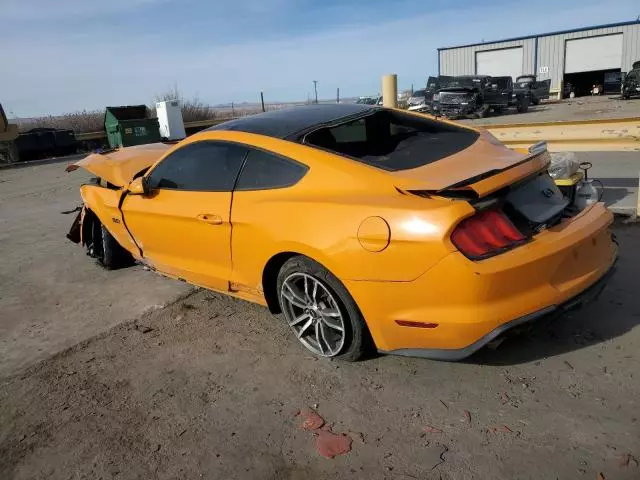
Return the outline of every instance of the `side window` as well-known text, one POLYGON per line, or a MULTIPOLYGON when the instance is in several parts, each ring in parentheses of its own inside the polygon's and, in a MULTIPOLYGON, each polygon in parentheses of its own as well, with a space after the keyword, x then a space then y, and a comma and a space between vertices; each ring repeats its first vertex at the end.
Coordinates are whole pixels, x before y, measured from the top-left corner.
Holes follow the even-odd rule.
POLYGON ((255 149, 250 150, 236 186, 236 190, 244 191, 282 188, 291 186, 298 182, 306 173, 309 168, 301 164, 261 150, 255 149))
POLYGON ((246 153, 247 149, 238 145, 203 141, 190 144, 176 150, 157 165, 149 175, 148 182, 151 188, 193 191, 232 191, 246 153))

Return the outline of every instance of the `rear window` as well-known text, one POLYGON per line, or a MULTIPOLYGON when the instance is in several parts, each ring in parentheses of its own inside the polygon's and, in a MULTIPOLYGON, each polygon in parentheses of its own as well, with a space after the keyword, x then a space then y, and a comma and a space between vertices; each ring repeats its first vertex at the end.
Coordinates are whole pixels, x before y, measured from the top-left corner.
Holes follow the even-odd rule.
POLYGON ((347 156, 366 164, 389 171, 395 171, 416 168, 432 163, 466 149, 478 139, 479 134, 474 131, 425 118, 400 112, 381 109, 372 114, 337 125, 321 128, 306 135, 302 142, 347 156))

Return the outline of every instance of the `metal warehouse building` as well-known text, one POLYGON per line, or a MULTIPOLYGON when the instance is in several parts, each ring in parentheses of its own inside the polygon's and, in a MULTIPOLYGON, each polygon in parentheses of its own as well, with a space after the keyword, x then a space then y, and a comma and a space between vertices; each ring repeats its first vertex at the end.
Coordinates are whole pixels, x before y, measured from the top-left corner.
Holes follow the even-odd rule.
POLYGON ((604 25, 508 39, 495 42, 438 48, 438 66, 440 75, 466 75, 481 74, 516 77, 525 74, 536 74, 539 80, 551 80, 551 97, 561 98, 573 90, 578 96, 588 94, 593 84, 603 85, 606 92, 619 92, 622 73, 631 70, 632 64, 640 59, 640 20, 604 25))

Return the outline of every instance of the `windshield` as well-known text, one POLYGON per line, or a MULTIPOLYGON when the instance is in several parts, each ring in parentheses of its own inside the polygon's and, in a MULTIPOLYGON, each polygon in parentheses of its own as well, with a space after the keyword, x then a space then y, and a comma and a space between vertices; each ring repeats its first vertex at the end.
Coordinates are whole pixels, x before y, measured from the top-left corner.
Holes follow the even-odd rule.
POLYGON ((639 78, 640 80, 640 70, 633 70, 629 72, 626 77, 627 79, 637 81, 639 78))
POLYGON ((482 86, 483 80, 482 78, 474 77, 448 77, 439 81, 439 87, 442 88, 461 87, 474 88, 478 88, 482 86))
POLYGON ((426 91, 424 90, 417 90, 413 92, 412 97, 424 97, 426 93, 426 91))
POLYGON ((359 98, 356 102, 357 104, 374 105, 377 103, 377 99, 372 97, 362 97, 364 98, 359 98))
POLYGON ((531 83, 535 81, 535 77, 519 77, 517 80, 518 83, 522 84, 531 83))

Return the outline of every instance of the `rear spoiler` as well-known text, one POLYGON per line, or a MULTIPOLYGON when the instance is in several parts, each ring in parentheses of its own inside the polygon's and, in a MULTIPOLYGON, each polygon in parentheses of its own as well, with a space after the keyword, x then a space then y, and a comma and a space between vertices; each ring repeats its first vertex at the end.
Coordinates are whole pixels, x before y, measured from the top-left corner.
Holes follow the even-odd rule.
POLYGON ((407 190, 411 193, 423 196, 443 196, 449 198, 455 198, 472 200, 483 197, 538 172, 548 169, 551 160, 547 148, 547 143, 543 141, 537 143, 529 148, 529 155, 521 161, 513 164, 503 169, 493 169, 437 190, 407 190))

